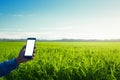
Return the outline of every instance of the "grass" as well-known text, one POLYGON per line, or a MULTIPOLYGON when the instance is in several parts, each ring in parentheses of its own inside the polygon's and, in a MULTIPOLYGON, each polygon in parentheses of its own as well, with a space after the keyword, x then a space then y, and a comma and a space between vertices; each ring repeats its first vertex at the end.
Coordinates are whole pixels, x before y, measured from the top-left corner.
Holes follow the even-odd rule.
MULTIPOLYGON (((120 42, 37 42, 36 47, 37 47, 35 55, 34 60, 31 61, 23 64, 19 65, 19 68, 13 71, 8 75, 0 79, 5 80, 120 80, 120 42)), ((19 51, 24 44, 25 46, 25 42, 0 42, 0 62, 12 59, 18 56, 19 51)))

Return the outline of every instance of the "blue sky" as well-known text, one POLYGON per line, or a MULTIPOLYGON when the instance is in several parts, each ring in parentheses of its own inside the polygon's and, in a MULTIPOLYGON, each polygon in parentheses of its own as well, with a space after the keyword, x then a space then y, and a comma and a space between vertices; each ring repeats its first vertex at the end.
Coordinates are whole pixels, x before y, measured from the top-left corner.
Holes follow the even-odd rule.
POLYGON ((31 36, 36 37, 42 39, 60 39, 64 38, 85 39, 115 39, 120 38, 120 33, 119 29, 120 25, 120 1, 118 0, 0 0, 0 38, 26 38, 31 36))

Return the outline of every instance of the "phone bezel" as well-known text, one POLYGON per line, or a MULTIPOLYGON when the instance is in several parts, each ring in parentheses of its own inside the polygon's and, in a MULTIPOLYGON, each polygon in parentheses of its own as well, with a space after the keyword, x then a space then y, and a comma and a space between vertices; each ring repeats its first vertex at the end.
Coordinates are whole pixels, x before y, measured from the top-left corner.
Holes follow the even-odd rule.
MULTIPOLYGON (((30 40, 35 40, 34 47, 36 43, 36 38, 27 38, 26 44, 27 46, 27 41, 30 40)), ((31 59, 33 57, 31 56, 25 56, 25 55, 24 53, 24 58, 31 59)), ((33 52, 33 54, 34 54, 34 53, 33 52)))

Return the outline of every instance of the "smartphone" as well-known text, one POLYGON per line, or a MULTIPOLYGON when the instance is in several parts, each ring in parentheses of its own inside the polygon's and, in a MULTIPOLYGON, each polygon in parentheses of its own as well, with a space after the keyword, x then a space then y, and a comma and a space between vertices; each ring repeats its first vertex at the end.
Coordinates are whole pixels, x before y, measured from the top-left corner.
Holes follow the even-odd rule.
POLYGON ((36 38, 28 38, 27 41, 26 48, 24 56, 25 58, 30 59, 32 58, 34 51, 33 53, 36 41, 36 38))

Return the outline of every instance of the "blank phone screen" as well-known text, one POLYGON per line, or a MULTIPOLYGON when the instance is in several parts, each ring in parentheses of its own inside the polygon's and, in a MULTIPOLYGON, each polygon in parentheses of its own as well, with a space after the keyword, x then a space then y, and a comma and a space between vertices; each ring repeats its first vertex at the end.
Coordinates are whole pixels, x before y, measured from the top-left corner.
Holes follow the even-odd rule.
POLYGON ((25 56, 32 56, 34 48, 35 40, 27 40, 26 51, 25 52, 25 56))

